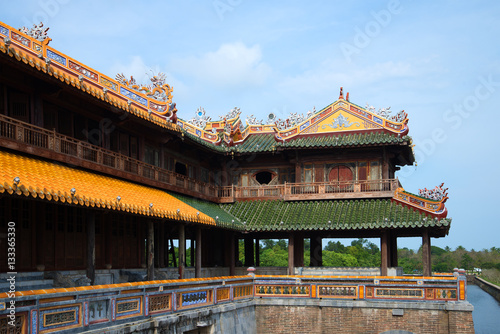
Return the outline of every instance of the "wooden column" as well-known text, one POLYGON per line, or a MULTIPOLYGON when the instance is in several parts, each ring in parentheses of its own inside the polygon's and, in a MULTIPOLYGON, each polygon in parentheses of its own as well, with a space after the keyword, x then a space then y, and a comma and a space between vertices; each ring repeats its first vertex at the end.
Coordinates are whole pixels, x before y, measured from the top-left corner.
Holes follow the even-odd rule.
POLYGON ((322 266, 322 238, 318 236, 312 236, 310 240, 310 266, 313 267, 318 267, 322 266))
POLYGON ((159 246, 158 244, 159 252, 159 268, 164 268, 165 266, 165 227, 163 221, 159 226, 159 246))
POLYGON ((180 224, 178 228, 179 234, 179 261, 178 265, 179 275, 179 279, 183 279, 184 277, 185 261, 185 228, 183 224, 180 224))
POLYGON ((190 241, 190 265, 191 267, 195 267, 196 266, 195 261, 196 261, 195 250, 195 238, 191 238, 190 241))
POLYGON ((381 276, 387 276, 388 268, 389 258, 388 231, 384 230, 383 232, 382 230, 381 241, 381 276))
POLYGON ((431 262, 431 246, 430 237, 427 229, 423 231, 422 239, 422 243, 423 271, 423 275, 426 276, 430 276, 432 275, 431 262))
POLYGON ((294 265, 297 267, 303 267, 304 265, 304 238, 302 233, 297 233, 295 234, 294 247, 294 265))
MULTIPOLYGON (((113 255, 113 237, 112 235, 113 223, 111 220, 105 221, 103 223, 103 219, 101 219, 101 227, 104 223, 104 230, 105 239, 104 237, 105 243, 104 241, 105 255, 105 267, 111 269, 112 269, 113 255)), ((141 264, 141 257, 140 253, 138 257, 139 259, 139 264, 141 264)), ((139 224, 137 221, 135 223, 139 224)), ((140 240, 140 235, 138 237, 140 240)), ((140 225, 137 227, 140 228, 140 225)))
POLYGON ((245 252, 245 266, 248 267, 254 266, 254 255, 253 238, 247 236, 244 240, 245 252))
POLYGON ((260 241, 257 237, 255 240, 255 266, 258 267, 260 266, 260 241))
MULTIPOLYGON (((202 242, 202 237, 201 228, 197 226, 196 231, 196 246, 195 267, 195 275, 196 279, 201 277, 202 259, 202 254, 201 250, 202 242)), ((191 248, 193 248, 193 244, 192 243, 191 248)))
POLYGON ((93 285, 95 284, 95 213, 92 211, 88 211, 87 216, 87 271, 86 275, 91 280, 90 284, 93 285))
POLYGON ((152 220, 149 220, 148 223, 147 245, 147 280, 149 281, 154 280, 154 224, 152 220))
POLYGON ((295 269, 294 258, 294 234, 292 233, 291 232, 289 236, 288 249, 288 275, 294 275, 294 267, 295 269))
POLYGON ((236 255, 236 250, 235 252, 237 240, 235 240, 234 233, 235 232, 230 232, 229 243, 229 252, 230 262, 229 264, 230 276, 235 276, 235 264, 238 259, 236 255))
POLYGON ((390 246, 389 253, 390 251, 389 267, 397 267, 398 265, 397 243, 397 237, 394 232, 391 232, 390 236, 390 240, 389 244, 390 246))
POLYGON ((37 202, 36 204, 37 216, 35 217, 40 217, 36 225, 33 229, 36 233, 34 238, 32 240, 36 243, 36 247, 34 247, 35 252, 34 256, 35 260, 35 267, 39 270, 45 270, 45 257, 44 259, 45 253, 45 229, 46 223, 45 218, 46 220, 45 208, 46 204, 42 202, 37 202))

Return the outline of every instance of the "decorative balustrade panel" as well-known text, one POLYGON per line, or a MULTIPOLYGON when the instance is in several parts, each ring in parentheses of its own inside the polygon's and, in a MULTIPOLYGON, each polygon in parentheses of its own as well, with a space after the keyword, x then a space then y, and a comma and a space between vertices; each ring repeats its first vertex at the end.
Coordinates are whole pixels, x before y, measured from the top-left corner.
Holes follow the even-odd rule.
MULTIPOLYGON (((114 325, 119 320, 139 321, 148 317, 215 305, 219 303, 228 303, 238 300, 258 298, 295 298, 339 300, 368 300, 372 301, 403 300, 419 302, 460 302, 466 300, 466 282, 465 275, 457 277, 449 276, 428 278, 412 277, 381 278, 376 276, 280 276, 230 277, 196 280, 141 282, 139 286, 128 283, 109 286, 94 286, 90 295, 87 287, 49 291, 41 290, 30 295, 18 294, 15 299, 16 313, 12 328, 21 333, 40 333, 75 329, 82 331, 114 325)), ((10 297, 5 293, 0 295, 0 332, 4 333, 10 322, 10 297)))

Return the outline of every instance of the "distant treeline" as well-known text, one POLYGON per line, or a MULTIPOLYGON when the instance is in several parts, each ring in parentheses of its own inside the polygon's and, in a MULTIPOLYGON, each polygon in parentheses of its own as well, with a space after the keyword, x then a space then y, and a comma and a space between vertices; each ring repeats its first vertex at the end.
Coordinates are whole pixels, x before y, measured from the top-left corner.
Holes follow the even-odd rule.
MULTIPOLYGON (((442 248, 435 246, 431 246, 432 268, 433 272, 452 272, 454 268, 463 268, 471 271, 475 268, 500 270, 500 248, 494 247, 477 251, 473 249, 469 251, 460 246, 453 250, 449 247, 442 248)), ((340 267, 346 266, 351 267, 379 267, 381 259, 379 246, 366 239, 358 239, 351 242, 351 246, 345 246, 339 242, 329 241, 322 251, 323 259, 323 266, 340 267)), ((287 266, 288 258, 287 240, 272 240, 260 240, 260 247, 259 252, 260 266, 287 266)), ((422 252, 421 248, 417 251, 406 248, 398 248, 398 264, 406 274, 422 273, 422 252)), ((310 251, 310 239, 304 239, 304 266, 309 266, 310 251)), ((239 261, 244 264, 244 241, 239 242, 239 261)))

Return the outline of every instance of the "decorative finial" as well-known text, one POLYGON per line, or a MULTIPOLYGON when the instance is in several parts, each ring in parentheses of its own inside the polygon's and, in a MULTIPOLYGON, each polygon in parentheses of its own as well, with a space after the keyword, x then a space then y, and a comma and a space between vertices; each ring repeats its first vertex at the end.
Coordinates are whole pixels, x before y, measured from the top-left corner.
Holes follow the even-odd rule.
POLYGON ((339 99, 344 99, 343 92, 343 87, 340 87, 340 90, 339 99))

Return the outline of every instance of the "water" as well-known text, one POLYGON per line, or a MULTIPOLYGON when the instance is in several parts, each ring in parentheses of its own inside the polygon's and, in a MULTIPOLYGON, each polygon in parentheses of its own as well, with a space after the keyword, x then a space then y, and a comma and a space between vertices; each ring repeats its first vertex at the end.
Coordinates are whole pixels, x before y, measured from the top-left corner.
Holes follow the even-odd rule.
POLYGON ((474 307, 473 315, 474 327, 476 334, 491 334, 500 333, 500 302, 496 301, 493 297, 479 287, 478 286, 469 284, 467 287, 467 299, 474 307))

